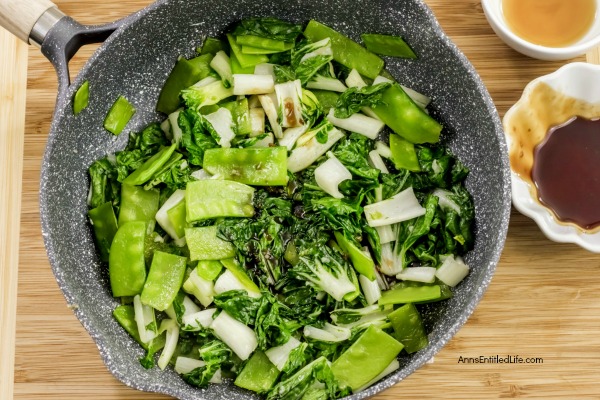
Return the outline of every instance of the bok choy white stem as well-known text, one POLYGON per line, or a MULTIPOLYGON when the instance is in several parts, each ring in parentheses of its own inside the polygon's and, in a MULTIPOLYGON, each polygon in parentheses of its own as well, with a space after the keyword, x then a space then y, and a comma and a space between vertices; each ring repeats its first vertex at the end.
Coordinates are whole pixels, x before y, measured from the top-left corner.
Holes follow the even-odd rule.
POLYGON ((314 174, 317 185, 327 193, 333 197, 339 199, 344 197, 342 193, 339 190, 338 186, 343 181, 352 179, 352 175, 348 169, 331 153, 328 153, 329 159, 316 168, 314 174))
POLYGON ((326 118, 334 125, 343 129, 361 134, 371 139, 375 140, 385 125, 382 121, 358 113, 354 114, 347 118, 336 118, 334 114, 335 109, 331 108, 326 118))
POLYGON ((377 203, 370 204, 364 207, 364 212, 369 225, 373 227, 389 225, 408 220, 424 215, 426 210, 421 206, 413 192, 413 188, 411 187, 388 199, 377 203))

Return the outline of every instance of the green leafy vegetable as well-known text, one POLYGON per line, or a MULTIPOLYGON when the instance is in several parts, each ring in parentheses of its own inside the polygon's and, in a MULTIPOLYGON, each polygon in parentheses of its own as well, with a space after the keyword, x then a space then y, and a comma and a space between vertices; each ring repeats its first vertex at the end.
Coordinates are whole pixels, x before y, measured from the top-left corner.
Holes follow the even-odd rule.
POLYGON ((382 95, 385 90, 389 88, 391 84, 385 82, 370 86, 364 86, 363 88, 351 87, 342 93, 337 100, 335 107, 335 117, 340 118, 347 118, 359 111, 364 107, 374 106, 382 103, 382 95))

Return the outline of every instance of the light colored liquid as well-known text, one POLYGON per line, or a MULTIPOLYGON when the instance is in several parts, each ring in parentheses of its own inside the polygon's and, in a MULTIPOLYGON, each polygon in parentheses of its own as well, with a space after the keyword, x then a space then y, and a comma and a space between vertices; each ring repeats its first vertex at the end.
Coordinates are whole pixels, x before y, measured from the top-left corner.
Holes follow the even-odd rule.
POLYGON ((502 0, 502 8, 505 19, 509 27, 515 34, 532 43, 548 47, 562 47, 570 45, 578 41, 588 32, 594 21, 596 13, 596 0, 502 0))

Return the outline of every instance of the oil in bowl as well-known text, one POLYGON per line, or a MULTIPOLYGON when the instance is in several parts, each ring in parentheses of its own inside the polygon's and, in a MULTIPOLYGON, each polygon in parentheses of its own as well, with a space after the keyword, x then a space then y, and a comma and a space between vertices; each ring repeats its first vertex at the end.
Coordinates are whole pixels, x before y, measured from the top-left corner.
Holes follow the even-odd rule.
POLYGON ((596 17, 597 1, 593 0, 502 0, 502 12, 507 25, 516 35, 529 42, 538 45, 548 47, 564 47, 574 44, 584 37, 591 28, 596 17))

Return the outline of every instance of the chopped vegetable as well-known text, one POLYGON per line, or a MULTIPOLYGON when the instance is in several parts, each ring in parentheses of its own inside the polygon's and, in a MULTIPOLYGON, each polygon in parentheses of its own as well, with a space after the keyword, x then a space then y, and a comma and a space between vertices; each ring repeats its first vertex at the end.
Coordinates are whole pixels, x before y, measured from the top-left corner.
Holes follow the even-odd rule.
POLYGON ((288 181, 287 170, 287 150, 283 147, 269 147, 265 148, 227 149, 210 149, 205 152, 203 165, 207 172, 214 175, 218 175, 224 179, 243 183, 248 185, 267 186, 277 186, 286 185, 288 181))
POLYGON ((268 392, 273 387, 279 376, 280 372, 271 362, 267 356, 260 350, 255 352, 246 364, 234 382, 236 386, 256 392, 260 394, 268 392))
POLYGON ((356 69, 360 74, 372 79, 378 76, 384 65, 384 61, 345 36, 329 27, 314 20, 310 20, 303 34, 310 40, 314 42, 330 37, 333 54, 333 59, 345 66, 351 69, 356 69))
POLYGON ((143 304, 148 305, 159 311, 164 311, 170 306, 182 285, 186 264, 186 258, 167 253, 156 251, 154 254, 149 272, 140 297, 143 304))
POLYGON ((217 237, 217 226, 208 226, 210 227, 188 228, 185 229, 185 235, 187 240, 187 244, 190 250, 190 258, 192 261, 199 260, 219 260, 236 256, 235 255, 235 249, 230 243, 217 237))
POLYGON ((89 217, 94 230, 95 239, 100 252, 100 258, 104 261, 108 261, 109 259, 110 248, 114 237, 118 228, 117 221, 112 204, 113 203, 107 202, 89 211, 87 216, 89 217))
POLYGON ((161 113, 170 114, 179 108, 179 95, 182 90, 191 86, 202 79, 206 78, 207 74, 191 62, 180 56, 167 79, 160 93, 156 109, 161 113))
POLYGON ((178 60, 161 93, 158 107, 166 118, 130 135, 126 148, 90 165, 89 217, 101 260, 107 260, 111 289, 123 305, 114 309, 114 318, 147 352, 140 362, 144 368, 153 368, 157 354, 159 369, 172 365, 187 384, 200 388, 231 378, 238 387, 256 392, 268 400, 335 400, 362 390, 400 367, 396 357, 403 348, 410 354, 425 347, 431 326, 422 323, 419 304, 448 300, 470 270, 461 258, 473 248, 475 207, 464 183, 469 171, 439 140, 442 126, 427 114, 428 97, 397 84, 380 58, 343 35, 313 20, 304 26, 271 18, 248 18, 234 24, 221 39, 206 38, 196 58, 178 60))
POLYGON ((391 322, 394 329, 394 333, 393 336, 404 345, 404 349, 410 354, 422 349, 428 345, 428 340, 420 314, 414 305, 410 303, 408 303, 393 312, 387 316, 391 322))
POLYGON ((409 188, 387 200, 367 205, 364 208, 365 215, 369 225, 375 227, 393 224, 418 217, 426 213, 426 209, 420 205, 415 195, 412 187, 409 188))
POLYGON ((76 116, 87 107, 89 102, 89 81, 85 80, 82 84, 77 90, 74 96, 73 101, 73 112, 76 116))
POLYGON ((135 107, 123 96, 119 96, 115 102, 114 102, 104 120, 104 128, 115 135, 119 135, 123 130, 136 111, 135 107))
POLYGON ((401 37, 397 36, 377 34, 362 34, 361 37, 366 48, 374 53, 387 56, 399 57, 403 58, 416 59, 417 57, 413 50, 410 47, 401 37))
POLYGON ((340 193, 338 187, 341 182, 352 179, 352 175, 348 170, 333 154, 329 159, 316 168, 314 172, 316 182, 321 189, 333 197, 339 199, 344 197, 342 193, 340 193))
POLYGON ((110 249, 109 262, 109 275, 112 292, 114 297, 131 296, 141 293, 146 279, 146 270, 144 256, 144 240, 146 232, 146 224, 142 221, 133 221, 122 224, 115 235, 110 249))
POLYGON ((255 190, 251 187, 237 182, 216 180, 210 180, 191 181, 187 186, 186 197, 187 217, 188 221, 195 221, 220 217, 249 217, 254 215, 254 208, 252 205, 252 199, 255 190))
POLYGON ((371 108, 379 118, 396 133, 412 143, 437 143, 443 126, 427 114, 418 106, 414 102, 399 85, 394 83, 387 89, 383 93, 380 104, 375 105, 371 108))
POLYGON ((354 389, 358 388, 366 384, 382 372, 399 353, 402 349, 403 345, 377 327, 371 325, 349 349, 344 352, 331 366, 333 373, 340 383, 347 385, 354 389), (369 362, 367 363, 363 362, 364 354, 368 354, 369 362))

